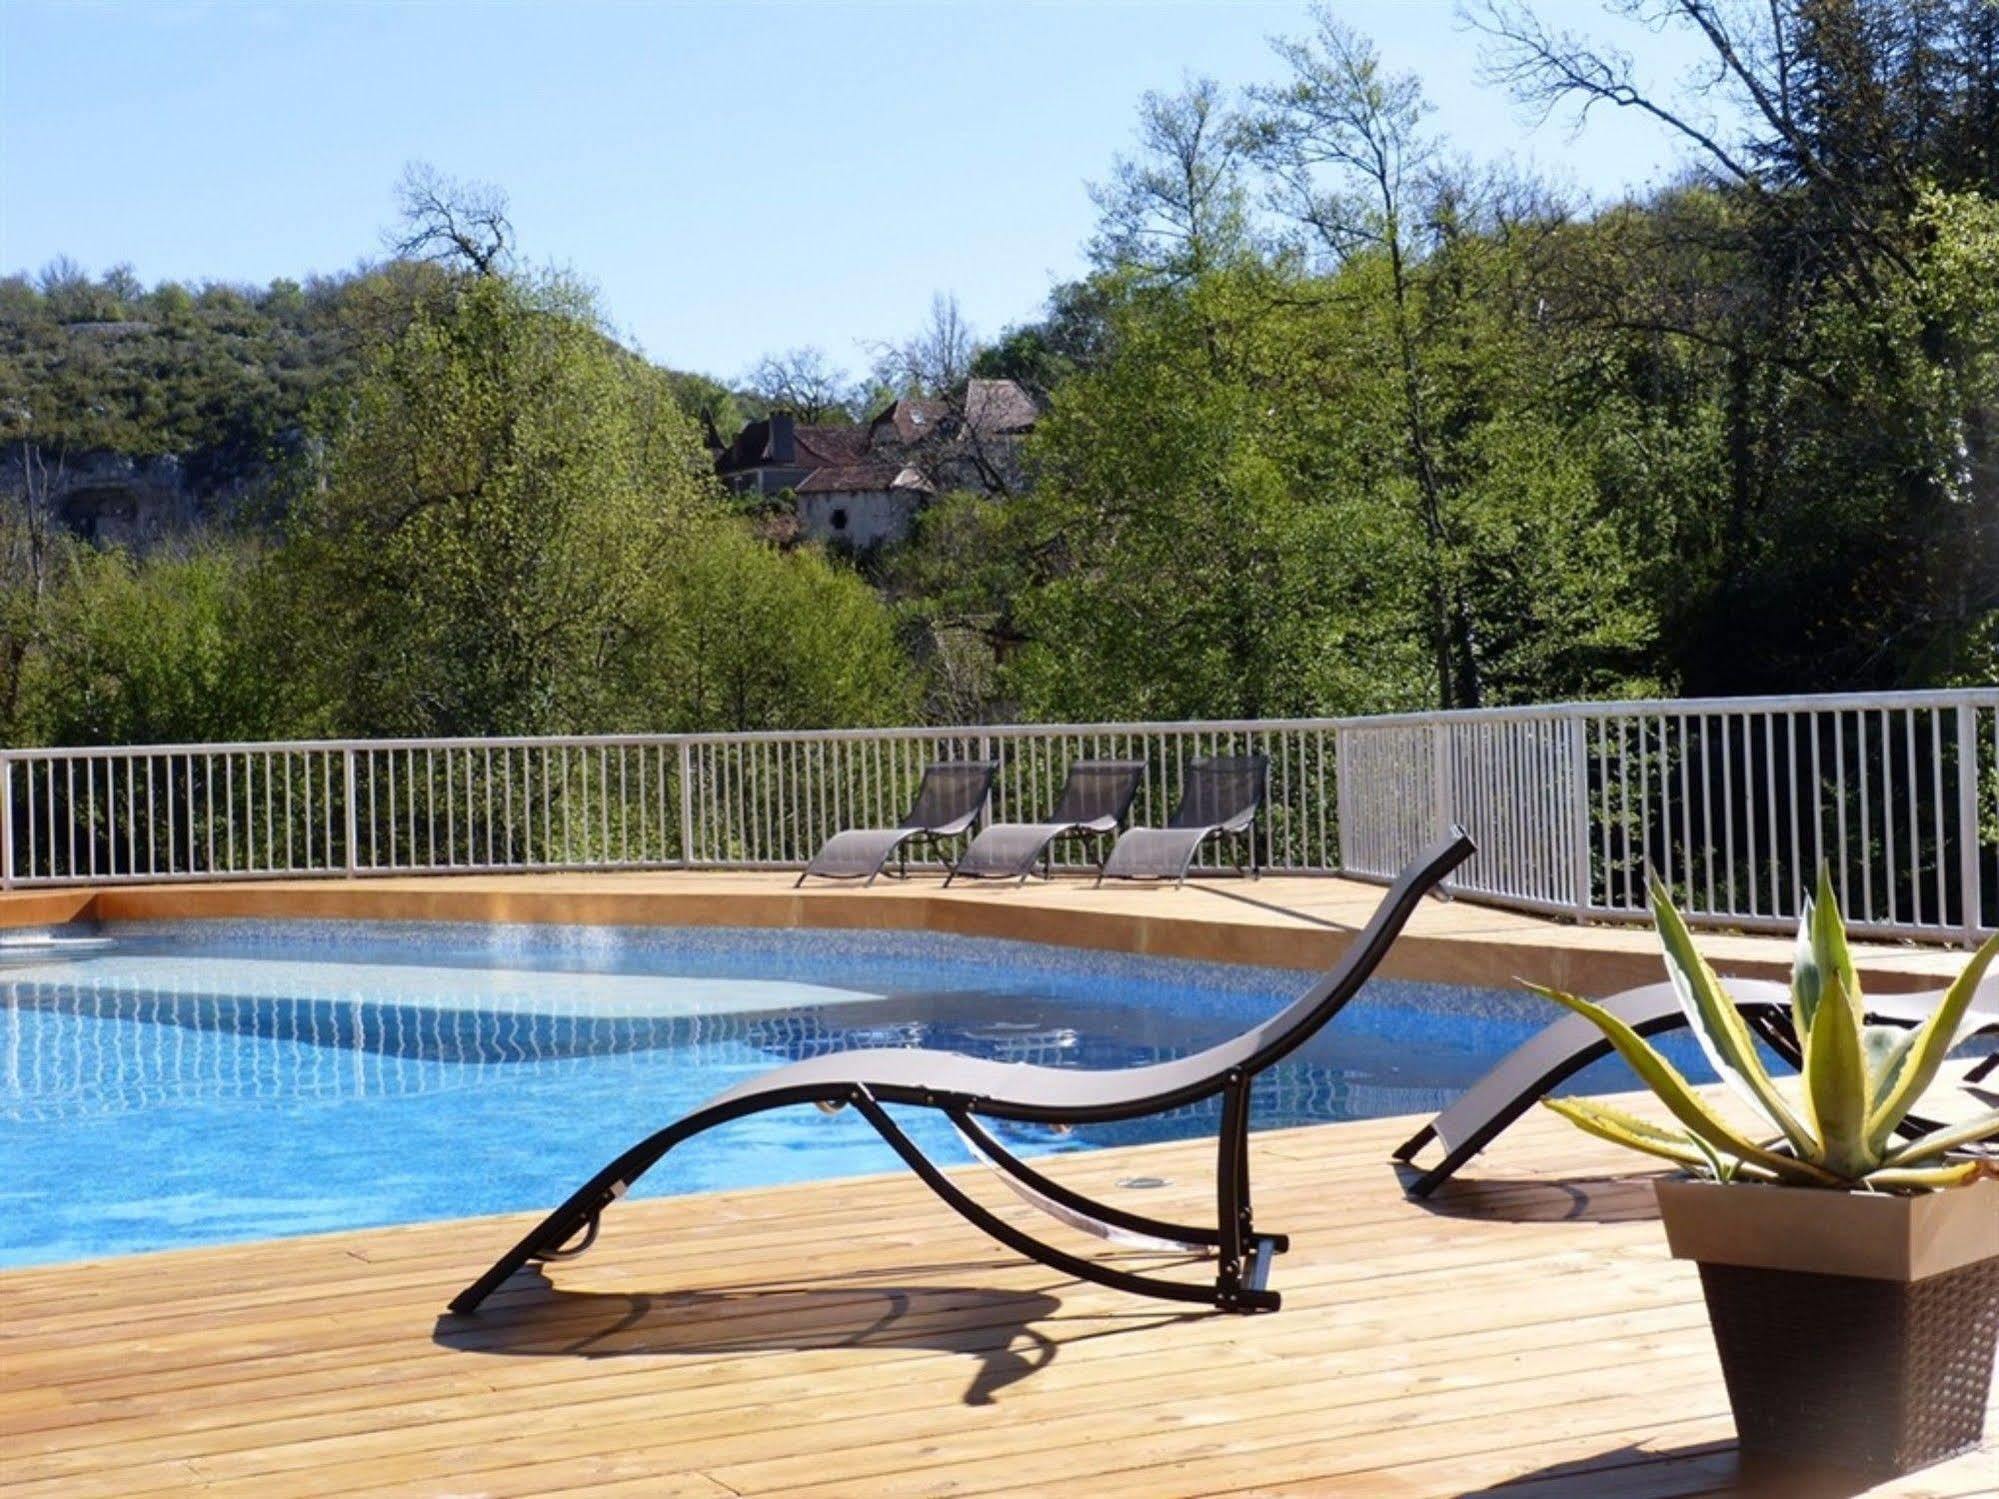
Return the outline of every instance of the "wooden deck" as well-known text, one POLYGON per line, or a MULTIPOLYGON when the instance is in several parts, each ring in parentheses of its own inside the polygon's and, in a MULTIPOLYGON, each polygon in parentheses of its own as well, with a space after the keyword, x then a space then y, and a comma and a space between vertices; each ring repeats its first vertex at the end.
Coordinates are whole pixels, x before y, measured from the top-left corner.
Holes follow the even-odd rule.
MULTIPOLYGON (((476 1320, 439 1317, 446 1298, 520 1231, 524 1220, 478 1220, 25 1270, 0 1275, 0 1487, 10 1499, 198 1491, 218 1495, 675 1495, 1184 1494, 1435 1495, 1654 1496, 1735 1491, 1726 1404, 1692 1270, 1667 1260, 1646 1185, 1616 1153, 1538 1111, 1429 1206, 1405 1201, 1384 1157, 1411 1122, 1379 1121, 1257 1135, 1252 1147, 1260 1224, 1295 1236, 1273 1277, 1286 1309, 1253 1319, 1187 1312, 1065 1280, 990 1244, 904 1175, 619 1205, 592 1255, 502 1292, 476 1320)), ((1152 1210, 1200 1212, 1210 1180, 1206 1149, 1172 1145, 1069 1156, 1056 1173, 1088 1190, 1152 1210), (1167 1178, 1156 1191, 1114 1185, 1138 1173, 1167 1178)), ((1880 1492, 1934 1498, 1999 1492, 1999 1454, 1988 1450, 1880 1492)))

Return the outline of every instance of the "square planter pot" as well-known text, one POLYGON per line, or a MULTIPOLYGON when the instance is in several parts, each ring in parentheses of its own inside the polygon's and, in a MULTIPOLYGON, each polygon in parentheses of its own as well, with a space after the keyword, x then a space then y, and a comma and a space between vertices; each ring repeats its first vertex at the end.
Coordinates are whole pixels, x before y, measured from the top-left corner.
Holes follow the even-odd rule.
POLYGON ((1974 1449, 1982 1440, 1999 1328, 1999 1180, 1986 1179, 1964 1188, 1913 1196, 1663 1179, 1655 1187, 1672 1254, 1697 1262, 1746 1467, 1801 1477, 1825 1470, 1875 1479, 1905 1473, 1974 1449))

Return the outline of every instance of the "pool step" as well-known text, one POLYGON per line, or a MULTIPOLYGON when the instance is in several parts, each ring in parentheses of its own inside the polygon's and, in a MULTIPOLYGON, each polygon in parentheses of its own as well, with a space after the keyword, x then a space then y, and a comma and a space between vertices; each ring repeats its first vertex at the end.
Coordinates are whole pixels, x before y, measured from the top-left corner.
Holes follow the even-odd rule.
POLYGON ((23 930, 0 936, 0 967, 45 963, 54 960, 92 956, 116 949, 121 945, 116 939, 102 936, 58 933, 45 930, 23 930))

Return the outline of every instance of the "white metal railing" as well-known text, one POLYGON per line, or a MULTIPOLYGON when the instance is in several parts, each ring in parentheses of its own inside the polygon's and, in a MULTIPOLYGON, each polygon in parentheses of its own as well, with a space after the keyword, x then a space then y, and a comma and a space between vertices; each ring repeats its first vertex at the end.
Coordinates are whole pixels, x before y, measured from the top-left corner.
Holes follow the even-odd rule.
MULTIPOLYGON (((1855 929, 1877 936, 1964 940, 1999 923, 1999 688, 1914 693, 1596 703, 1341 719, 864 729, 770 733, 219 744, 0 751, 0 887, 454 871, 710 867, 795 868, 838 827, 892 824, 906 809, 925 764, 940 758, 990 758, 1000 765, 988 818, 1019 821, 1043 816, 1072 760, 1115 757, 1144 763, 1135 820, 1162 821, 1177 797, 1192 758, 1258 752, 1270 759, 1269 800, 1253 834, 1258 863, 1279 871, 1389 877, 1450 823, 1465 825, 1480 847, 1453 883, 1460 894, 1529 910, 1604 920, 1643 916, 1648 870, 1666 882, 1686 911, 1707 923, 1758 928, 1787 926, 1820 862, 1829 866, 1855 929)), ((1089 851, 1073 847, 1061 857, 1084 868, 1089 851)))
POLYGON ((1778 930, 1791 925, 1821 863, 1827 867, 1854 929, 1874 936, 1971 939, 1999 922, 1999 688, 1950 691, 1582 704, 1365 720, 1342 729, 1344 824, 1355 831, 1346 872, 1385 876, 1448 817, 1470 829, 1481 848, 1456 881, 1459 891, 1530 909, 1597 919, 1636 919, 1646 912, 1648 873, 1664 881, 1681 907, 1707 924, 1778 930), (1419 810, 1425 776, 1435 777, 1434 812, 1419 810))
MULTIPOLYGON (((829 833, 842 827, 892 825, 909 806, 925 765, 937 759, 993 760, 998 764, 988 820, 1034 821, 1046 817, 1071 762, 1081 759, 1129 759, 1145 766, 1132 814, 1137 822, 1158 822, 1168 817, 1190 760, 1203 756, 1261 753, 1270 760, 1267 805, 1254 833, 1255 854, 1263 867, 1296 872, 1330 872, 1338 868, 1338 831, 1330 770, 1338 727, 1332 719, 1174 724, 1018 725, 692 736, 687 742, 690 809, 685 863, 739 867, 797 867, 829 833)), ((1063 867, 1088 867, 1089 850, 1071 847, 1056 854, 1063 867)))

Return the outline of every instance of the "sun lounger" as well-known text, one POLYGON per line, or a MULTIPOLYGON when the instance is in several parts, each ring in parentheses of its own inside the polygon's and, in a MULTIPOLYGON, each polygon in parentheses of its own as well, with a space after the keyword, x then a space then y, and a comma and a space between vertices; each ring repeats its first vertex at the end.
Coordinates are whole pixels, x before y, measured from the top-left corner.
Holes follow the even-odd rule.
MULTIPOLYGON (((1569 1012, 1556 1019, 1500 1061, 1455 1102, 1396 1149, 1393 1159, 1408 1164, 1434 1141, 1446 1153, 1406 1185, 1410 1196, 1427 1197, 1525 1112, 1574 1073, 1613 1052, 1602 1032, 1584 1017, 1569 1012)), ((1797 1066, 1802 1052, 1792 1024, 1789 986, 1777 981, 1726 979, 1723 985, 1762 1039, 1787 1063, 1797 1066)), ((1644 1036, 1684 1027, 1688 1020, 1671 983, 1662 982, 1614 995, 1600 1004, 1644 1036)), ((1919 1025, 1933 1010, 1941 993, 1871 995, 1867 1003, 1871 1020, 1884 1024, 1919 1025)), ((1999 1030, 1999 1003, 1981 994, 1959 1038, 1999 1030)), ((1905 1121, 1904 1133, 1922 1133, 1932 1122, 1912 1117, 1905 1121)))
POLYGON ((860 879, 871 885, 891 856, 899 856, 906 876, 908 851, 916 843, 931 845, 964 835, 977 819, 990 792, 997 765, 991 761, 937 762, 926 768, 912 806, 897 827, 881 829, 850 829, 835 834, 820 847, 794 884, 801 887, 810 876, 837 879, 860 879))
POLYGON ((1071 765, 1059 796, 1046 820, 1036 823, 995 823, 981 829, 945 881, 947 886, 958 877, 1026 880, 1037 862, 1050 860, 1053 845, 1062 840, 1088 839, 1099 843, 1117 833, 1127 816, 1145 770, 1144 762, 1083 760, 1071 765))
POLYGON ((1070 1276, 1149 1296, 1240 1312, 1276 1310, 1280 1296, 1265 1286, 1271 1256, 1289 1247, 1285 1236, 1256 1229, 1250 1208, 1248 1126, 1253 1081, 1331 1022, 1377 968, 1422 896, 1469 856, 1474 845, 1459 831, 1426 852, 1386 892, 1374 916, 1332 969, 1281 1012, 1215 1047, 1176 1060, 1124 1069, 1087 1070, 1003 1062, 926 1049, 862 1049, 815 1056, 742 1082, 635 1145, 600 1170, 457 1296, 450 1310, 469 1314, 527 1263, 571 1257, 591 1246, 605 1210, 675 1147, 714 1127, 771 1109, 802 1105, 855 1108, 929 1188, 974 1225, 1015 1250, 1070 1276), (1004 1149, 981 1121, 1002 1120, 1061 1126, 1160 1116, 1220 1096, 1215 1224, 1168 1223, 1100 1202, 1048 1178, 1004 1149), (886 1112, 884 1104, 931 1109, 950 1120, 984 1162, 1037 1207, 1100 1236, 1213 1257, 1213 1279, 1200 1283, 1122 1268, 1052 1246, 981 1205, 927 1158, 886 1112))
POLYGON ((1243 852, 1247 851, 1247 874, 1254 879, 1258 869, 1251 829, 1264 797, 1270 761, 1263 755, 1200 758, 1190 763, 1180 801, 1164 828, 1131 828, 1119 838, 1098 879, 1161 879, 1183 883, 1200 846, 1212 839, 1226 842, 1238 873, 1244 870, 1243 852))

